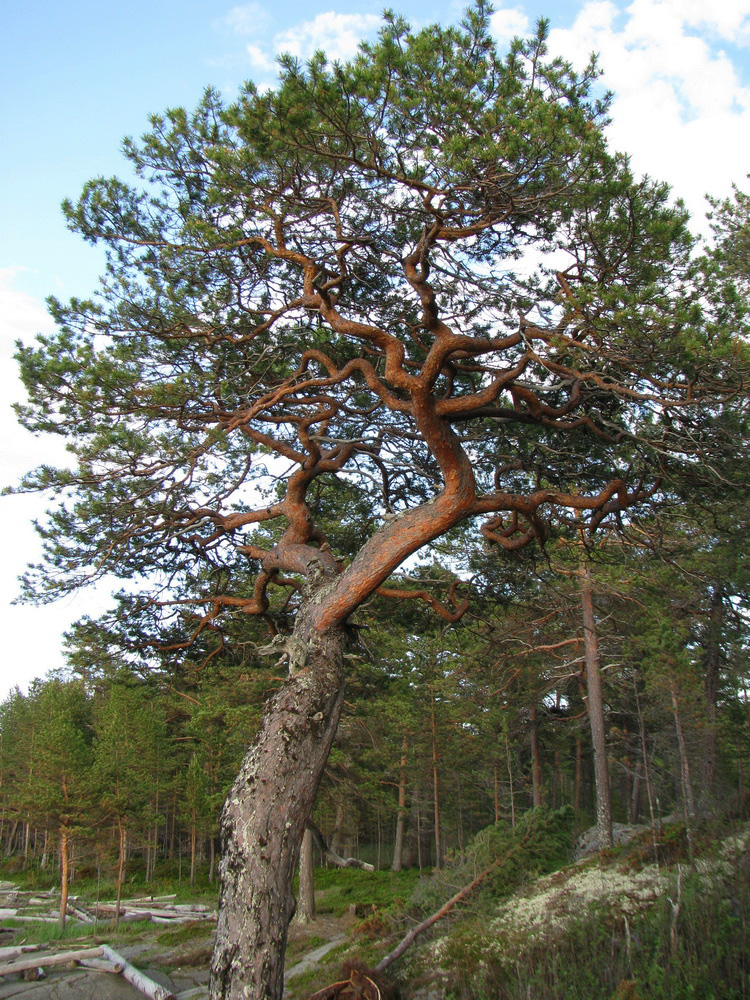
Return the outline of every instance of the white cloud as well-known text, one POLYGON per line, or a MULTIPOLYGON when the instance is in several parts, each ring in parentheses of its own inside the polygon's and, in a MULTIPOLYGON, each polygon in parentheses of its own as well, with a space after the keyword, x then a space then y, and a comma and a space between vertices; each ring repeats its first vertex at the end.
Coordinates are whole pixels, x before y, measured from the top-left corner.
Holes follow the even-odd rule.
POLYGON ((267 72, 273 70, 275 66, 275 61, 272 55, 265 49, 260 46, 253 44, 247 44, 246 50, 250 63, 255 69, 263 72, 267 72))
POLYGON ((350 59, 356 55, 359 43, 365 37, 373 34, 382 22, 379 16, 368 14, 341 14, 331 10, 317 15, 313 20, 304 22, 274 36, 274 48, 277 53, 288 53, 302 60, 307 60, 318 50, 323 50, 330 61, 344 61, 350 59))
POLYGON ((37 439, 19 425, 10 404, 25 401, 26 395, 18 376, 17 364, 13 358, 16 340, 31 344, 38 332, 51 332, 53 323, 42 302, 14 287, 23 268, 6 268, 0 270, 0 369, 0 438, 4 442, 0 462, 0 486, 10 485, 33 466, 45 462, 64 462, 66 454, 62 441, 53 438, 37 439))
MULTIPOLYGON (((31 524, 32 518, 41 517, 47 501, 39 496, 18 495, 0 498, 4 528, 3 572, 0 576, 0 627, 5 638, 4 668, 0 670, 0 700, 16 684, 25 687, 31 679, 61 665, 60 647, 62 631, 91 607, 91 594, 78 600, 70 599, 51 607, 14 606, 10 603, 17 597, 20 588, 16 578, 28 563, 40 559, 40 544, 31 524)), ((53 324, 42 302, 20 290, 16 285, 26 269, 19 267, 0 269, 0 436, 3 444, 0 462, 0 487, 15 485, 24 473, 41 463, 65 463, 67 458, 63 442, 54 438, 37 439, 18 424, 9 403, 23 400, 25 395, 13 357, 15 340, 31 343, 38 332, 51 331, 53 324)))
POLYGON ((495 11, 490 17, 491 33, 501 45, 510 41, 515 37, 527 37, 530 32, 530 20, 521 9, 517 8, 503 8, 495 11))
POLYGON ((236 34, 244 36, 255 36, 266 28, 269 22, 269 16, 266 10, 257 2, 233 7, 222 20, 223 24, 236 34))
MULTIPOLYGON (((689 26, 717 36, 731 42, 746 42, 750 36, 750 6, 747 0, 716 0, 712 4, 706 0, 660 0, 658 14, 662 21, 677 26, 683 23, 689 26)), ((642 16, 647 21, 652 20, 654 4, 653 0, 634 0, 630 8, 631 16, 635 20, 642 16)))
POLYGON ((551 31, 550 49, 578 64, 593 51, 600 53, 604 86, 615 92, 609 136, 614 148, 630 153, 635 171, 669 181, 676 193, 684 198, 694 215, 701 216, 705 209, 704 194, 725 194, 733 180, 742 183, 750 165, 750 88, 742 81, 726 53, 716 44, 718 37, 738 41, 746 31, 750 16, 750 0, 722 0, 711 5, 702 0, 635 0, 626 7, 607 0, 589 0, 580 10, 571 28, 551 31))

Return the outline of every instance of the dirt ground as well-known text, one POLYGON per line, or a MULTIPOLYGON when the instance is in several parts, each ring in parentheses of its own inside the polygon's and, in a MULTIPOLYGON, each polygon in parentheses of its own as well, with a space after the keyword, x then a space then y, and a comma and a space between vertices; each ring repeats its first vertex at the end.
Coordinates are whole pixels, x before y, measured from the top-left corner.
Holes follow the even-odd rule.
MULTIPOLYGON (((208 971, 213 938, 213 925, 195 928, 195 934, 179 944, 164 945, 164 925, 154 925, 154 930, 139 936, 139 940, 127 945, 113 942, 113 946, 125 958, 152 979, 169 990, 180 1000, 203 1000, 207 997, 208 971)), ((45 978, 38 981, 26 981, 18 975, 0 979, 0 1000, 19 997, 26 1000, 142 1000, 143 996, 120 975, 81 968, 47 967, 45 978)), ((291 924, 286 972, 291 983, 296 977, 313 969, 329 950, 346 940, 353 921, 350 917, 336 917, 321 915, 312 925, 291 924)), ((90 939, 83 947, 95 947, 97 942, 90 939)), ((53 945, 51 950, 62 950, 53 945)))

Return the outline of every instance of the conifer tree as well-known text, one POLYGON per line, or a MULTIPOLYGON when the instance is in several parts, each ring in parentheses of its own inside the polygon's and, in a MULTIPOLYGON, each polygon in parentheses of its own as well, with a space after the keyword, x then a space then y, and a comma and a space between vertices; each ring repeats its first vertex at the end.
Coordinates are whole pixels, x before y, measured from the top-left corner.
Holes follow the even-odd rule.
POLYGON ((54 680, 42 686, 33 700, 38 726, 38 737, 27 789, 37 818, 48 825, 57 842, 60 858, 61 886, 60 923, 65 924, 73 849, 76 838, 88 832, 94 788, 92 780, 91 706, 80 683, 54 680))
POLYGON ((71 228, 108 250, 107 272, 95 298, 51 303, 58 332, 19 352, 30 403, 19 411, 27 428, 65 435, 78 464, 71 469, 39 469, 24 480, 23 489, 52 489, 61 500, 41 529, 52 571, 30 573, 28 595, 52 597, 107 573, 152 582, 152 608, 179 602, 197 612, 192 635, 211 633, 226 614, 259 615, 274 634, 266 651, 285 658, 290 675, 271 703, 224 808, 221 905, 211 987, 213 999, 281 997, 284 947, 299 847, 341 712, 345 658, 354 613, 377 590, 394 599, 425 600, 448 621, 459 620, 469 603, 454 586, 442 601, 422 587, 384 585, 409 556, 464 522, 478 523, 485 539, 508 551, 547 537, 554 516, 578 511, 589 531, 660 491, 669 464, 722 445, 723 422, 703 419, 743 397, 747 364, 735 323, 706 322, 685 214, 663 185, 632 177, 626 158, 608 151, 603 132, 608 103, 592 97, 595 64, 578 75, 565 61, 547 58, 543 21, 536 36, 499 54, 490 34, 489 7, 479 0, 458 27, 413 29, 388 13, 379 39, 349 63, 329 65, 320 53, 305 67, 285 58, 278 87, 262 94, 250 83, 229 108, 211 91, 191 115, 179 107, 152 119, 150 132, 124 150, 144 186, 94 179, 66 210, 71 228), (342 548, 315 505, 349 495, 343 518, 350 530, 342 548), (249 562, 257 573, 251 590, 239 566, 249 562))

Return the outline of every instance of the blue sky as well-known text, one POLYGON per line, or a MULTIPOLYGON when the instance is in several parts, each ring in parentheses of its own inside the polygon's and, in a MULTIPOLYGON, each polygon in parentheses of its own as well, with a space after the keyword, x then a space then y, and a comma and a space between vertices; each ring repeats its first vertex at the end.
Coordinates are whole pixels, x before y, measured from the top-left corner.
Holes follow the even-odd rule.
MULTIPOLYGON (((5 0, 0 11, 0 308, 0 434, 3 440, 0 485, 15 481, 26 468, 61 456, 59 443, 37 441, 16 428, 8 403, 21 397, 10 358, 15 338, 29 339, 48 324, 43 305, 45 295, 85 295, 93 289, 100 266, 100 255, 66 230, 58 205, 65 196, 75 197, 87 177, 121 172, 120 139, 146 130, 148 114, 175 105, 194 105, 208 84, 231 98, 245 78, 272 85, 275 57, 283 48, 306 58, 317 47, 343 59, 354 51, 357 39, 375 34, 383 5, 368 0, 233 4, 209 0, 132 0, 126 5, 78 1, 5 0)), ((605 85, 615 91, 611 143, 631 153, 635 169, 669 181, 696 216, 695 227, 701 231, 704 193, 727 194, 733 180, 747 189, 750 169, 750 0, 521 0, 497 5, 492 25, 501 44, 515 34, 529 32, 539 15, 551 18, 551 49, 580 65, 592 50, 600 51, 605 85)), ((11 686, 59 665, 60 630, 85 611, 99 612, 106 596, 87 594, 47 609, 9 607, 26 560, 36 556, 29 520, 42 510, 35 498, 7 498, 3 503, 5 556, 0 576, 0 618, 6 643, 5 668, 0 668, 0 697, 11 686)), ((415 24, 459 19, 462 4, 410 0, 392 6, 415 24)))

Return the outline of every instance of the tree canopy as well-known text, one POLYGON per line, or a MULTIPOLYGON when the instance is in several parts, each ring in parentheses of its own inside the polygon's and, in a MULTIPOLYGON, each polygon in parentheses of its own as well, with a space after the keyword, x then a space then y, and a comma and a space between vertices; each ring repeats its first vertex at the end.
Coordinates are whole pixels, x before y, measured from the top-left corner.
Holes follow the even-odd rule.
POLYGON ((19 411, 27 428, 64 435, 74 460, 70 469, 31 472, 22 489, 53 489, 60 499, 43 527, 47 562, 26 579, 28 595, 41 600, 108 573, 140 580, 154 607, 199 607, 195 632, 213 630, 225 610, 264 616, 289 664, 291 677, 272 704, 225 809, 222 913, 213 978, 214 997, 279 995, 289 891, 299 843, 340 713, 345 630, 350 617, 372 593, 425 600, 451 622, 469 606, 453 585, 443 597, 389 578, 416 551, 461 524, 477 525, 485 541, 507 551, 547 539, 555 519, 596 528, 631 507, 669 492, 680 477, 725 484, 722 463, 746 412, 747 357, 739 299, 724 294, 720 268, 696 254, 685 213, 663 184, 633 177, 626 156, 609 151, 604 134, 609 101, 595 97, 596 64, 581 74, 547 54, 545 21, 535 37, 499 54, 489 32, 489 7, 480 2, 468 10, 460 26, 415 30, 388 13, 378 39, 347 64, 283 59, 278 87, 262 94, 250 83, 231 106, 210 90, 193 113, 173 108, 123 148, 141 183, 95 178, 65 210, 72 229, 107 249, 107 269, 94 298, 50 303, 59 330, 19 353, 30 402, 19 411))

